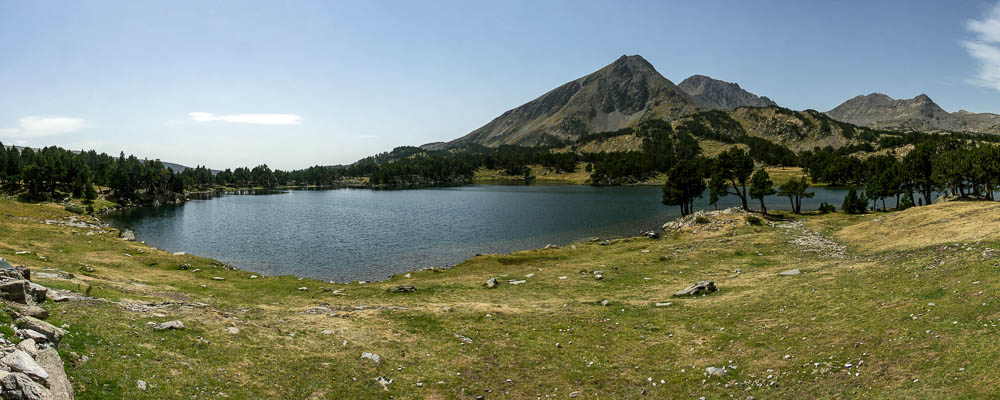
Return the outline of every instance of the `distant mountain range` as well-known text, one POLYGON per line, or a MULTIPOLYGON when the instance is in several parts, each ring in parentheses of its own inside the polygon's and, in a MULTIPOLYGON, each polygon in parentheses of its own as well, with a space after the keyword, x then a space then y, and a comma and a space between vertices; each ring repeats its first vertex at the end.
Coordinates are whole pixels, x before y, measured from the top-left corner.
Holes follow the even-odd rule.
MULTIPOLYGON (((1000 115, 988 113, 946 112, 925 95, 906 100, 895 100, 881 93, 856 97, 825 113, 808 110, 797 113, 789 120, 790 110, 778 111, 762 109, 781 107, 769 98, 746 91, 736 83, 726 82, 702 75, 693 75, 676 85, 656 71, 652 65, 639 55, 622 57, 595 72, 564 84, 527 103, 503 113, 485 125, 454 141, 430 143, 421 147, 428 149, 444 149, 472 143, 490 146, 509 144, 535 146, 578 137, 583 134, 616 130, 635 125, 644 120, 659 118, 673 120, 712 110, 724 110, 748 132, 781 136, 780 129, 788 128, 790 123, 798 124, 802 134, 811 137, 804 145, 831 141, 815 135, 830 134, 829 126, 842 127, 830 123, 822 113, 836 121, 872 128, 929 131, 955 131, 1000 134, 1000 115), (812 121, 822 128, 820 132, 807 132, 813 128, 812 121)), ((793 143, 787 137, 780 141, 795 147, 793 143)))
POLYGON ((946 112, 925 94, 921 94, 911 99, 894 99, 882 93, 873 93, 868 95, 858 96, 847 101, 827 112, 832 118, 857 125, 876 128, 927 131, 955 131, 1000 134, 1000 115, 989 113, 973 113, 962 110, 954 113, 946 112))

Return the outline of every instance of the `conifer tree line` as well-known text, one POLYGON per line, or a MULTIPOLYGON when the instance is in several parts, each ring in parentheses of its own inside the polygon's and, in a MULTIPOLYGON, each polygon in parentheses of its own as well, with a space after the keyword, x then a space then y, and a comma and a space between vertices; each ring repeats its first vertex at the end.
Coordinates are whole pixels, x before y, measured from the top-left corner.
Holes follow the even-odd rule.
POLYGON ((934 193, 943 192, 960 196, 977 196, 992 199, 1000 183, 1000 155, 997 136, 956 133, 945 135, 908 132, 877 131, 856 127, 840 129, 855 138, 853 144, 837 149, 827 146, 797 153, 780 144, 741 133, 739 125, 721 113, 709 112, 675 125, 663 120, 651 120, 618 131, 589 134, 572 141, 547 138, 543 147, 508 145, 493 147, 471 144, 440 150, 404 146, 342 166, 317 166, 291 171, 272 169, 265 164, 215 171, 199 166, 176 173, 159 161, 142 160, 120 153, 118 157, 92 151, 75 152, 55 147, 18 149, 0 145, 0 183, 6 191, 23 192, 30 198, 43 199, 69 195, 84 199, 96 198, 99 191, 130 202, 151 196, 224 187, 241 188, 271 188, 289 186, 335 186, 350 181, 388 187, 398 186, 469 183, 478 168, 488 168, 515 177, 531 178, 530 165, 539 165, 557 172, 574 172, 583 165, 593 185, 615 185, 645 181, 666 173, 663 203, 681 207, 683 214, 693 212, 694 200, 706 194, 713 206, 724 196, 736 196, 744 209, 757 208, 766 212, 768 196, 776 195, 787 198, 793 212, 801 212, 801 199, 810 197, 809 183, 824 183, 832 186, 855 187, 857 200, 844 210, 857 213, 871 208, 899 208, 932 203, 934 193), (638 138, 642 144, 631 151, 603 152, 584 151, 580 146, 623 136, 638 138), (801 166, 810 178, 791 181, 776 187, 762 166, 801 166), (705 157, 698 142, 707 138, 729 145, 729 149, 714 157, 705 157), (912 146, 903 158, 878 154, 877 150, 898 148, 912 146), (861 158, 858 153, 877 154, 861 158))

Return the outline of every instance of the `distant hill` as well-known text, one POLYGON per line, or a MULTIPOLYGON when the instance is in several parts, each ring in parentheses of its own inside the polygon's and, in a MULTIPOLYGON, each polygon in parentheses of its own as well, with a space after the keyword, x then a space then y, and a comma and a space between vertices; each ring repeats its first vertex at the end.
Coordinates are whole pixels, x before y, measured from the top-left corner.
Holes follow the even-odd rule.
POLYGON ((989 113, 971 113, 963 110, 955 113, 949 113, 936 104, 929 96, 922 94, 910 99, 894 99, 882 93, 873 93, 867 95, 857 96, 826 112, 826 114, 837 120, 867 127, 924 131, 953 131, 1000 134, 1000 115, 989 113))
MULTIPOLYGON (((556 140, 574 139, 585 133, 617 130, 646 119, 661 118, 671 119, 708 109, 656 71, 652 65, 639 55, 624 56, 595 72, 567 83, 525 104, 504 113, 487 124, 448 144, 450 147, 472 143, 493 146, 504 144, 539 145, 556 140)), ((441 144, 430 144, 429 148, 442 148, 441 144)))
POLYGON ((741 107, 761 107, 778 106, 775 102, 766 97, 753 94, 743 89, 736 83, 726 82, 702 75, 693 75, 680 83, 678 87, 705 106, 712 109, 731 110, 741 107))
POLYGON ((814 110, 796 111, 774 106, 769 107, 742 107, 729 111, 718 110, 699 113, 672 121, 675 130, 681 130, 685 127, 694 135, 701 138, 724 137, 734 138, 743 135, 761 138, 785 146, 794 151, 810 150, 816 147, 827 147, 839 148, 856 142, 865 129, 848 123, 837 121, 822 113, 814 110))

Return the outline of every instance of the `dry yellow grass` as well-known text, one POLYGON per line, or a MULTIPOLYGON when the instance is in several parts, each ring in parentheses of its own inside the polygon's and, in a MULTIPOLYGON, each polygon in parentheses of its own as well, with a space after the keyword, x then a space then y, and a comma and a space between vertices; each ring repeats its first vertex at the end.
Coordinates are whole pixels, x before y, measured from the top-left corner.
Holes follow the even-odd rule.
POLYGON ((867 216, 865 221, 845 228, 836 233, 837 238, 867 251, 906 250, 948 243, 1000 239, 1000 204, 992 202, 952 201, 924 207, 916 207, 900 212, 888 214, 867 216))

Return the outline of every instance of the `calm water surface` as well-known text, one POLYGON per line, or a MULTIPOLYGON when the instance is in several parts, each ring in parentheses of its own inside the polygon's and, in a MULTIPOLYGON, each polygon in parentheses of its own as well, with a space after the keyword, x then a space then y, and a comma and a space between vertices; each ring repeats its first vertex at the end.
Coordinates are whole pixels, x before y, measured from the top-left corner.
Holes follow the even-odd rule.
MULTIPOLYGON (((233 195, 207 200, 190 201, 180 206, 147 207, 127 210, 111 216, 110 221, 116 227, 134 229, 139 240, 171 252, 182 251, 224 261, 242 269, 270 275, 290 275, 338 281, 383 279, 391 275, 422 267, 452 266, 478 253, 499 253, 542 247, 548 244, 564 245, 594 237, 630 236, 659 227, 665 222, 679 215, 679 208, 660 205, 662 190, 658 187, 606 187, 541 185, 523 186, 475 185, 461 187, 395 191, 348 189, 317 191, 302 190, 268 195, 233 195)), ((844 190, 815 188, 816 197, 803 200, 803 210, 814 210, 824 200, 839 207, 844 195, 844 190)), ((768 200, 768 209, 789 209, 788 199, 774 197, 768 200)), ((740 200, 733 195, 720 200, 720 207, 736 206, 740 200)), ((709 209, 707 195, 696 203, 696 209, 709 209)))

